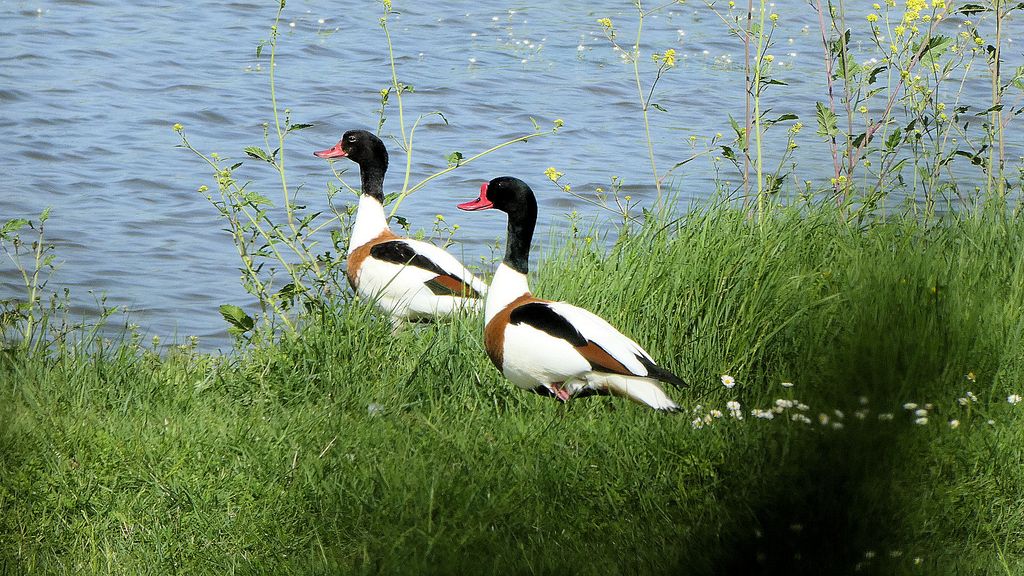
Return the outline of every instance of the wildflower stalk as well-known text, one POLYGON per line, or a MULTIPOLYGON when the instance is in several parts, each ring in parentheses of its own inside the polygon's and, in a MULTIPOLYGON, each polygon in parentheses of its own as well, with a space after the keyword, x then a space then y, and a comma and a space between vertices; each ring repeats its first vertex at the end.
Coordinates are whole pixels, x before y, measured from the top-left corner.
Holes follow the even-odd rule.
POLYGON ((1002 0, 993 0, 993 9, 995 17, 995 38, 991 59, 992 105, 990 115, 990 122, 997 145, 990 148, 989 157, 989 167, 987 181, 987 188, 990 196, 994 192, 1001 203, 1005 198, 1005 181, 1003 175, 1005 152, 1004 124, 1002 120, 1001 101, 1002 90, 1000 64, 1002 24, 1006 13, 1001 13, 1002 0))
MULTIPOLYGON (((760 0, 759 27, 757 37, 756 61, 754 82, 755 92, 753 99, 754 103, 754 114, 753 119, 756 149, 755 166, 757 181, 757 192, 758 220, 764 219, 766 195, 764 187, 763 175, 762 136, 762 118, 760 106, 761 74, 762 76, 766 36, 764 27, 766 10, 765 0, 760 0)), ((746 140, 749 144, 749 133, 746 140)))
MULTIPOLYGON (((834 77, 832 65, 833 59, 829 46, 828 37, 824 17, 824 11, 821 0, 816 0, 819 26, 823 49, 823 56, 825 64, 828 108, 831 114, 835 115, 834 77)), ((838 145, 834 135, 829 140, 829 148, 833 163, 833 178, 836 183, 834 189, 838 193, 838 185, 841 169, 838 152, 838 145)), ((837 197, 837 205, 842 205, 841 199, 837 197)), ((831 1, 828 6, 831 8, 831 1)))
POLYGON ((751 102, 756 85, 751 78, 751 61, 750 54, 752 17, 753 11, 753 0, 748 0, 747 15, 747 24, 743 31, 745 78, 746 83, 745 92, 745 129, 743 137, 744 162, 742 175, 744 191, 743 203, 745 208, 750 198, 750 180, 749 176, 750 168, 750 136, 752 128, 751 102))

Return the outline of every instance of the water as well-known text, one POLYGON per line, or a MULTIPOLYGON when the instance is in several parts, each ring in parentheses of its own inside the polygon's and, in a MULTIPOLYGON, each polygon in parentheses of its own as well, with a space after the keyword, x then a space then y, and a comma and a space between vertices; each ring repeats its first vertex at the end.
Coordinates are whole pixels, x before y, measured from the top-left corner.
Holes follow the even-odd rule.
MULTIPOLYGON (((0 38, 0 175, 0 218, 33 217, 48 205, 54 207, 47 228, 61 264, 48 289, 70 289, 76 315, 95 315, 99 297, 125 309, 145 333, 179 340, 194 334, 204 349, 225 348, 231 343, 216 308, 221 304, 250 302, 238 283, 237 256, 212 207, 195 190, 213 183, 206 166, 178 145, 172 124, 181 122, 196 148, 244 160, 243 147, 262 144, 262 124, 271 120, 266 54, 257 61, 256 44, 268 37, 276 2, 126 2, 119 0, 81 0, 60 2, 0 1, 5 32, 0 38)), ((618 175, 626 184, 624 191, 648 206, 655 196, 631 70, 609 44, 596 20, 608 16, 620 27, 620 41, 630 44, 636 24, 630 2, 548 2, 480 0, 448 3, 397 2, 390 26, 401 79, 416 88, 406 99, 406 119, 441 110, 449 123, 428 116, 416 131, 413 181, 445 167, 445 155, 457 150, 467 157, 502 141, 532 131, 532 118, 546 128, 557 118, 566 122, 559 134, 510 147, 437 180, 402 204, 401 212, 418 228, 428 229, 435 213, 460 226, 458 251, 476 261, 503 232, 499 214, 460 214, 453 205, 475 197, 480 182, 499 175, 516 175, 530 182, 541 196, 541 240, 574 209, 594 217, 597 212, 557 190, 542 174, 553 165, 577 191, 590 192, 618 175)), ((278 101, 298 122, 316 125, 291 137, 284 153, 291 185, 304 185, 304 201, 316 206, 333 177, 327 164, 310 153, 332 145, 345 129, 375 127, 378 92, 390 82, 379 4, 290 0, 284 14, 277 71, 278 101)), ((661 170, 690 155, 688 137, 729 133, 728 116, 743 116, 742 46, 703 4, 691 3, 662 11, 645 22, 644 52, 677 49, 679 65, 663 77, 654 98, 667 112, 652 111, 656 159, 661 170)), ((777 113, 800 113, 807 136, 799 152, 800 178, 827 178, 831 161, 814 137, 814 102, 825 98, 817 20, 804 2, 793 8, 777 8, 782 16, 776 38, 776 76, 789 84, 773 87, 763 103, 777 113)), ((713 192, 714 167, 705 158, 679 169, 673 182, 685 203, 713 192)), ((240 175, 275 199, 275 172, 249 160, 240 175)), ((17 276, 7 260, 0 267, 0 299, 21 295, 17 276)), ((982 76, 966 84, 963 98, 983 105, 988 88, 982 76)), ((405 157, 392 145, 392 167, 385 190, 398 189, 405 157)), ((1021 62, 1019 42, 1006 44, 1007 70, 1021 62)), ((1020 21, 1008 23, 1006 37, 1024 41, 1020 21)), ((397 133, 397 112, 392 108, 383 133, 397 133)), ((778 128, 769 147, 777 151, 786 129, 778 128)))

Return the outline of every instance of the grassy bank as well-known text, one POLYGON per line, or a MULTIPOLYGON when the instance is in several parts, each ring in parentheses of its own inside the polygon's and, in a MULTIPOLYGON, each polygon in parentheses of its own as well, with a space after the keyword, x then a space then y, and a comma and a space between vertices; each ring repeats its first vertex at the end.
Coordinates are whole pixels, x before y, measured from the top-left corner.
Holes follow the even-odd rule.
POLYGON ((928 223, 904 217, 850 225, 828 207, 786 207, 755 224, 736 211, 710 205, 671 225, 649 225, 604 252, 574 238, 536 265, 535 292, 590 307, 632 335, 692 385, 673 394, 690 412, 668 417, 619 400, 587 399, 565 406, 514 390, 489 364, 480 345, 481 318, 415 327, 392 336, 388 324, 359 304, 327 312, 297 338, 232 357, 211 357, 184 350, 160 356, 127 343, 42 356, 4 355, 0 369, 0 567, 9 574, 662 573, 906 573, 1014 574, 1024 569, 1024 523, 1021 410, 1006 398, 1021 391, 1024 222, 997 211, 928 223), (728 401, 740 402, 742 421, 727 408, 728 401), (736 387, 724 388, 720 376, 734 376, 736 387))

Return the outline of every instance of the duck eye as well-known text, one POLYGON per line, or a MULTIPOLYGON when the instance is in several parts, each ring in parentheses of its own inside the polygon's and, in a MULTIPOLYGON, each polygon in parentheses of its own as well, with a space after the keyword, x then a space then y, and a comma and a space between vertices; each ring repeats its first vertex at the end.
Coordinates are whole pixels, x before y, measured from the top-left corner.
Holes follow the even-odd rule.
POLYGON ((350 136, 346 139, 350 142, 354 142, 357 140, 356 136, 352 135, 353 136, 350 136))

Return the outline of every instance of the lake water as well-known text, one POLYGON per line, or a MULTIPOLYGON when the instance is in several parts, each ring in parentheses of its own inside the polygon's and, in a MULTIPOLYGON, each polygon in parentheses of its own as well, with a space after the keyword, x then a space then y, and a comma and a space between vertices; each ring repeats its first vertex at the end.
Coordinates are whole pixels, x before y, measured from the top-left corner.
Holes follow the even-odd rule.
MULTIPOLYGON (((77 316, 95 315, 98 297, 125 308, 144 333, 178 341, 194 334, 208 351, 231 345, 217 306, 251 302, 238 283, 237 255, 213 208, 195 191, 203 183, 214 187, 208 168, 182 148, 171 126, 180 121, 197 149, 245 160, 243 147, 262 144, 262 124, 271 120, 266 54, 257 61, 256 44, 268 37, 276 2, 179 2, 80 0, 56 2, 1 1, 0 72, 0 219, 35 216, 46 206, 54 208, 47 229, 61 264, 48 289, 70 289, 77 316)), ((555 166, 577 191, 590 192, 620 176, 626 192, 650 206, 654 193, 632 71, 606 39, 597 18, 611 17, 625 46, 633 42, 636 12, 630 1, 479 1, 438 3, 396 2, 390 25, 401 81, 416 87, 405 99, 407 120, 441 110, 449 124, 431 116, 416 132, 413 181, 445 167, 445 155, 457 150, 468 156, 532 129, 531 117, 546 128, 556 118, 566 122, 559 134, 507 148, 438 179, 404 203, 400 212, 418 228, 429 229, 435 213, 460 226, 456 251, 475 261, 505 232, 499 214, 461 214, 453 205, 476 197, 480 182, 499 175, 516 175, 531 183, 541 198, 541 238, 565 224, 567 212, 596 213, 548 183, 543 170, 555 166)), ((380 90, 390 83, 380 5, 376 2, 290 1, 285 9, 278 53, 277 97, 296 122, 316 125, 291 136, 284 153, 291 185, 303 185, 305 202, 317 206, 333 176, 328 164, 310 152, 331 146, 345 129, 375 127, 380 90)), ((645 21, 643 53, 675 48, 679 63, 660 82, 654 99, 668 112, 652 111, 652 127, 659 169, 690 156, 688 138, 729 132, 728 116, 743 116, 742 44, 702 2, 692 2, 663 10, 645 21)), ((775 7, 781 16, 775 39, 775 76, 789 85, 772 87, 764 102, 775 114, 797 113, 806 125, 798 158, 801 180, 828 178, 832 162, 814 134, 814 102, 826 99, 817 16, 804 1, 775 7)), ((703 159, 680 169, 673 183, 684 202, 709 195, 714 189, 714 166, 703 159)), ((249 160, 239 175, 273 198, 280 196, 273 170, 249 160)), ((1018 19, 1005 29, 1007 70, 1021 64, 1022 22, 1018 19)), ((989 87, 980 74, 966 82, 962 99, 984 110, 989 87)), ((0 266, 0 299, 22 295, 16 273, 6 258, 0 266)), ((398 190, 405 157, 391 145, 392 165, 385 191, 398 190)), ((864 15, 850 16, 856 38, 866 39, 864 15)), ((391 108, 384 136, 397 132, 397 111, 391 108)), ((768 146, 778 152, 786 128, 779 126, 768 146)), ((1010 150, 1012 159, 1020 155, 1019 119, 1010 150)), ((957 32, 960 20, 950 19, 944 32, 957 32)), ((737 180, 723 164, 724 179, 737 180)), ((646 59, 645 83, 653 77, 646 59)))

